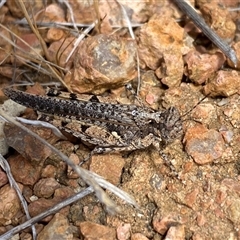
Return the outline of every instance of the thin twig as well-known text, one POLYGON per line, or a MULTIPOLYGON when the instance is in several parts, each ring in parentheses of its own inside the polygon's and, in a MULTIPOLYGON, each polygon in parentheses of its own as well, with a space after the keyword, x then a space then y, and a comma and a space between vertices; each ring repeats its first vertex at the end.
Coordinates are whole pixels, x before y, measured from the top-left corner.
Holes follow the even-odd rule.
POLYGON ((96 20, 95 22, 94 22, 87 28, 82 32, 76 40, 74 44, 74 47, 73 48, 66 59, 65 63, 67 63, 72 55, 75 51, 79 44, 82 40, 95 26, 97 22, 96 20))
POLYGON ((18 2, 25 17, 30 27, 33 32, 37 37, 39 40, 45 55, 47 59, 49 59, 49 55, 45 41, 44 41, 39 32, 37 28, 34 27, 31 19, 22 0, 18 0, 18 2))
POLYGON ((7 232, 0 236, 0 240, 8 240, 16 234, 25 229, 29 227, 43 219, 48 216, 53 214, 57 212, 61 209, 77 201, 90 194, 94 191, 92 187, 88 187, 88 188, 82 191, 71 197, 70 197, 63 201, 57 204, 51 208, 32 218, 22 224, 19 225, 13 228, 7 232))
POLYGON ((174 0, 175 3, 182 11, 184 13, 192 20, 197 27, 201 29, 204 34, 227 56, 234 64, 235 68, 237 65, 238 60, 235 51, 222 39, 207 25, 205 21, 187 1, 183 0, 174 0))
MULTIPOLYGON (((54 67, 52 67, 53 63, 47 61, 40 55, 27 43, 17 35, 15 34, 10 30, 3 25, 1 23, 0 26, 1 27, 7 31, 11 32, 11 34, 12 34, 21 41, 33 50, 36 54, 34 57, 29 54, 29 61, 31 57, 32 62, 35 58, 35 60, 39 60, 39 62, 42 62, 46 64, 47 66, 51 71, 53 76, 57 78, 63 85, 64 86, 68 89, 69 92, 71 92, 71 89, 66 84, 60 76, 54 67)), ((14 44, 11 40, 7 38, 2 34, 0 32, 0 36, 2 37, 11 44, 14 44)), ((16 47, 22 51, 24 51, 16 45, 15 47, 16 47)), ((59 67, 58 65, 57 67, 59 67)))
MULTIPOLYGON (((26 215, 27 219, 30 220, 31 218, 30 214, 29 213, 27 203, 23 196, 22 195, 21 191, 11 172, 10 167, 6 159, 0 154, 0 160, 2 163, 1 165, 6 173, 7 176, 10 184, 10 186, 14 188, 20 200, 26 215)), ((30 227, 32 228, 33 240, 36 240, 37 235, 35 226, 33 225, 30 227)))
MULTIPOLYGON (((132 28, 132 25, 126 10, 124 7, 119 1, 115 0, 117 3, 121 8, 124 18, 126 21, 130 35, 131 36, 133 40, 135 40, 135 36, 132 28)), ((136 43, 136 52, 137 68, 137 74, 138 80, 137 89, 136 93, 138 97, 138 95, 141 87, 141 79, 140 68, 140 64, 137 45, 136 43)))

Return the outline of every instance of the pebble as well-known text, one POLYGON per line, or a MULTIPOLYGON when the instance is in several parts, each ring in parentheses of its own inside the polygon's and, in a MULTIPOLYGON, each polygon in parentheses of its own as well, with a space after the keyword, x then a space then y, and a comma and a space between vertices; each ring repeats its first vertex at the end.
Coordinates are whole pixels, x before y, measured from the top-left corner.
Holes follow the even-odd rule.
POLYGON ((220 133, 213 129, 208 129, 202 125, 199 124, 191 128, 188 128, 184 137, 185 148, 188 154, 192 156, 195 162, 201 165, 204 164, 213 162, 216 159, 221 157, 224 151, 224 141, 220 133))
POLYGON ((79 228, 84 240, 101 240, 116 240, 116 230, 113 228, 112 228, 98 224, 91 222, 82 222, 79 224, 79 228))
POLYGON ((73 240, 73 235, 71 232, 71 230, 69 222, 67 218, 63 215, 59 213, 56 213, 52 219, 43 229, 39 234, 37 239, 40 240, 73 240))
MULTIPOLYGON (((4 226, 11 224, 13 219, 14 219, 19 211, 21 211, 21 205, 18 196, 13 188, 8 184, 7 184, 0 189, 0 225, 4 226)), ((20 187, 21 191, 23 187, 21 184, 19 184, 17 185, 20 187)))

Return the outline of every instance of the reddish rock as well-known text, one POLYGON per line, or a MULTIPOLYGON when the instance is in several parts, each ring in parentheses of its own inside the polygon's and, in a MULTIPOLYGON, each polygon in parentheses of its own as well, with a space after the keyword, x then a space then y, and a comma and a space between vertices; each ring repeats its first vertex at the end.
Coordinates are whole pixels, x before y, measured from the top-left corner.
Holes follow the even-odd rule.
POLYGON ((87 239, 96 240, 116 240, 116 233, 115 229, 105 226, 90 222, 81 222, 79 225, 80 231, 83 236, 84 240, 89 240, 87 239))
MULTIPOLYGON (((22 10, 17 2, 10 2, 6 1, 6 3, 12 15, 19 18, 23 18, 24 16, 24 14, 22 10)), ((26 2, 25 7, 27 10, 31 8, 34 4, 33 15, 36 14, 37 11, 44 9, 45 5, 43 2, 39 1, 34 1, 30 2, 26 2)))
POLYGON ((196 120, 194 121, 201 122, 203 124, 208 125, 212 123, 213 119, 217 119, 217 116, 215 108, 213 105, 214 104, 206 103, 201 103, 194 108, 191 113, 191 119, 196 120))
MULTIPOLYGON (((51 151, 47 146, 25 131, 18 127, 14 125, 15 126, 8 125, 10 124, 5 124, 4 131, 5 137, 6 135, 7 144, 12 147, 16 150, 24 157, 36 165, 41 165, 46 158, 50 156, 51 152, 51 151)), ((31 126, 29 128, 42 136, 44 138, 48 138, 51 134, 51 130, 49 129, 31 126)))
MULTIPOLYGON (((7 184, 0 189, 0 225, 7 225, 11 224, 12 220, 16 215, 20 210, 21 212, 21 206, 20 201, 15 190, 8 184, 7 184)), ((22 189, 22 185, 20 184, 17 185, 20 187, 20 191, 22 189)))
POLYGON ((221 68, 226 59, 224 55, 220 52, 218 52, 214 54, 202 54, 195 50, 191 50, 184 58, 185 60, 187 65, 185 69, 185 75, 188 76, 191 81, 195 83, 200 84, 204 83, 211 75, 211 74, 215 72, 221 68))
POLYGON ((71 179, 67 180, 67 185, 71 188, 77 190, 79 189, 79 178, 77 179, 71 179))
POLYGON ((31 240, 32 238, 32 234, 23 232, 20 234, 20 239, 27 240, 31 240))
POLYGON ((185 229, 184 225, 179 225, 181 224, 174 226, 172 226, 170 227, 167 233, 165 238, 163 239, 168 240, 185 240, 186 238, 185 233, 185 229))
POLYGON ((64 36, 64 31, 60 29, 56 28, 50 28, 47 33, 46 37, 46 41, 49 42, 57 41, 63 38, 64 36))
MULTIPOLYGON (((72 68, 72 65, 75 54, 72 55, 72 56, 68 62, 66 62, 67 59, 74 46, 74 42, 75 38, 71 37, 67 38, 61 39, 59 41, 55 41, 52 43, 51 44, 48 49, 49 55, 49 61, 55 62, 57 58, 58 60, 58 65, 65 68, 65 69, 69 69, 72 68)), ((52 36, 45 36, 51 40, 52 36)), ((53 32, 54 31, 50 31, 49 34, 52 34, 53 32)))
POLYGON ((201 234, 196 231, 196 233, 195 231, 192 237, 193 240, 205 240, 206 239, 204 235, 201 234))
POLYGON ((232 67, 233 68, 235 68, 236 67, 239 71, 240 67, 240 60, 239 62, 240 56, 240 42, 238 41, 234 43, 233 43, 232 47, 235 51, 237 58, 238 59, 237 66, 234 66, 234 65, 230 59, 227 59, 227 61, 228 65, 232 67))
MULTIPOLYGON (((51 207, 52 207, 59 202, 54 199, 49 199, 42 198, 35 200, 36 201, 30 203, 28 207, 30 215, 33 217, 36 216, 41 213, 45 211, 51 207)), ((47 222, 53 217, 51 216, 46 218, 45 217, 44 221, 47 222)))
POLYGON ((112 154, 96 155, 92 156, 90 167, 90 170, 98 174, 103 177, 108 181, 115 185, 118 185, 120 181, 120 179, 122 172, 123 167, 125 163, 125 162, 122 156, 121 155, 116 153, 117 154, 112 154))
POLYGON ((122 223, 119 227, 118 225, 116 232, 117 230, 117 239, 120 240, 128 240, 130 238, 131 232, 131 225, 126 223, 122 223))
MULTIPOLYGON (((108 34, 112 34, 114 30, 112 27, 115 26, 127 26, 127 24, 123 22, 122 12, 119 8, 119 5, 115 2, 112 1, 111 4, 106 4, 106 2, 101 2, 101 0, 98 4, 98 9, 101 19, 101 32, 106 32, 108 27, 108 34)), ((96 19, 95 6, 94 2, 90 2, 86 3, 81 1, 70 1, 69 4, 72 9, 74 18, 76 23, 88 24, 92 24, 96 19)), ((149 13, 150 15, 152 10, 152 5, 147 2, 137 1, 133 1, 131 2, 129 1, 124 4, 124 6, 129 13, 128 17, 131 22, 137 23, 146 22, 149 17, 149 13)), ((67 11, 66 16, 69 22, 71 18, 70 11, 67 11)))
POLYGON ((154 15, 147 23, 142 26, 140 31, 139 46, 139 56, 140 60, 144 66, 156 71, 156 75, 160 78, 163 83, 170 87, 177 86, 180 84, 182 78, 183 72, 183 63, 181 50, 182 46, 183 36, 183 29, 178 25, 174 19, 167 16, 163 15, 154 15), (161 61, 163 63, 160 65, 161 61))
POLYGON ((195 162, 202 165, 203 164, 209 163, 215 160, 216 159, 221 157, 224 151, 224 141, 220 133, 212 129, 208 130, 207 128, 202 125, 197 125, 195 126, 187 129, 184 139, 185 147, 188 154, 192 156, 195 162))
POLYGON ((169 214, 161 219, 157 218, 159 217, 155 215, 153 218, 153 226, 154 230, 163 235, 167 232, 170 227, 176 225, 180 224, 180 220, 179 216, 173 214, 169 214))
POLYGON ((137 74, 135 57, 136 53, 136 46, 134 41, 118 37, 114 35, 107 35, 99 34, 94 36, 86 38, 80 43, 78 52, 77 52, 74 63, 73 73, 67 74, 64 80, 72 89, 74 91, 78 93, 84 93, 89 92, 97 94, 103 93, 105 91, 112 88, 116 88, 124 85, 136 77, 137 74))
POLYGON ((23 189, 23 195, 26 201, 29 203, 31 202, 31 197, 33 196, 33 192, 32 189, 28 186, 24 186, 23 189))
POLYGON ((201 11, 208 25, 222 38, 227 42, 231 42, 233 39, 235 35, 236 30, 236 26, 234 22, 232 20, 229 15, 229 10, 225 7, 221 7, 221 5, 217 2, 214 1, 201 5, 200 6, 201 11))
POLYGON ((224 186, 226 186, 229 190, 229 191, 233 192, 232 191, 236 192, 240 197, 240 182, 233 179, 227 178, 225 178, 222 182, 221 184, 224 186))
POLYGON ((227 97, 232 95, 238 92, 240 88, 240 77, 239 72, 233 70, 229 71, 220 70, 215 74, 212 75, 207 82, 207 83, 204 87, 204 94, 212 97, 221 96, 227 97))
MULTIPOLYGON (((219 130, 219 131, 222 135, 224 140, 225 140, 226 143, 230 143, 233 139, 234 133, 233 131, 228 129, 226 126, 222 126, 219 130)), ((230 115, 231 116, 234 112, 230 115)))
POLYGON ((220 189, 216 191, 216 193, 215 202, 220 205, 224 202, 227 196, 227 194, 226 189, 220 189))
POLYGON ((8 181, 8 179, 6 173, 1 170, 1 167, 0 170, 0 187, 1 187, 7 183, 8 181))
POLYGON ((41 177, 48 178, 54 178, 56 174, 57 170, 56 172, 56 167, 52 165, 48 165, 44 167, 42 171, 41 177))
POLYGON ((206 223, 206 219, 204 215, 205 214, 198 213, 197 216, 197 223, 199 227, 201 227, 206 223))
POLYGON ((226 215, 223 211, 222 207, 218 206, 220 207, 216 207, 214 210, 214 214, 217 218, 222 219, 226 218, 226 215))
POLYGON ((197 188, 194 189, 194 190, 187 194, 186 195, 184 201, 185 199, 185 204, 190 207, 193 208, 193 206, 196 202, 197 197, 199 193, 199 189, 197 188))
POLYGON ((134 233, 133 235, 132 233, 131 240, 149 240, 147 237, 140 233, 134 233))
POLYGON ((192 162, 188 162, 184 164, 183 169, 183 174, 185 174, 191 171, 193 167, 194 163, 192 162))
POLYGON ((234 224, 238 224, 239 226, 240 222, 240 201, 239 199, 235 199, 233 200, 232 200, 231 204, 226 210, 226 214, 227 212, 228 217, 234 224))
MULTIPOLYGON (((78 179, 79 177, 79 176, 68 164, 67 174, 68 178, 73 179, 78 179)), ((69 159, 76 165, 78 165, 80 162, 80 160, 77 154, 73 153, 69 156, 69 159)))
POLYGON ((0 226, 0 236, 9 230, 8 227, 0 226))
POLYGON ((60 213, 56 213, 52 219, 44 228, 39 234, 37 239, 40 240, 47 240, 45 239, 52 240, 57 240, 55 239, 62 240, 73 240, 73 235, 71 231, 70 225, 67 218, 61 214, 60 213))
POLYGON ((53 195, 54 191, 61 186, 54 178, 44 178, 42 179, 41 179, 35 184, 34 189, 34 193, 37 197, 41 198, 40 197, 48 198, 53 195))
POLYGON ((43 55, 43 51, 39 40, 35 33, 25 33, 20 36, 21 40, 18 37, 16 40, 16 46, 17 44, 18 48, 16 48, 16 52, 17 54, 21 54, 22 57, 23 55, 23 58, 18 62, 22 64, 23 59, 24 60, 24 56, 27 58, 25 58, 27 61, 29 54, 34 55, 36 55, 37 54, 42 56, 43 55), (21 50, 17 49, 20 48, 21 48, 21 50), (27 44, 24 43, 26 42, 27 44))
POLYGON ((57 188, 54 193, 54 198, 56 199, 63 200, 75 194, 74 190, 69 187, 64 187, 66 186, 58 188, 57 188))
POLYGON ((40 178, 40 175, 42 167, 41 166, 37 166, 31 162, 24 158, 20 155, 14 155, 10 157, 9 156, 8 161, 13 175, 15 180, 26 185, 30 185, 30 186, 34 185, 36 181, 40 178))

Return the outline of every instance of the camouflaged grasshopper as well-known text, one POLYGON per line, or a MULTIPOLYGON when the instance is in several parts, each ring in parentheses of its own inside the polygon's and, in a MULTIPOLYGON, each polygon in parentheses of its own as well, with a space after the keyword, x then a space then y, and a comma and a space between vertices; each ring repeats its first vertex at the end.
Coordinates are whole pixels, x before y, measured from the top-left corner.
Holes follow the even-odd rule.
POLYGON ((53 89, 49 89, 46 96, 34 95, 10 88, 4 88, 4 94, 14 101, 20 104, 38 111, 44 116, 47 121, 54 123, 54 119, 61 120, 61 124, 57 126, 60 130, 63 130, 86 142, 93 144, 95 147, 91 154, 98 153, 104 153, 114 151, 128 151, 147 148, 152 145, 159 149, 164 145, 171 142, 182 134, 182 123, 179 111, 175 107, 171 107, 164 111, 156 111, 149 108, 135 105, 114 104, 110 103, 100 102, 96 96, 92 96, 89 100, 82 100, 75 94, 69 94, 69 99, 61 98, 62 92, 53 89))

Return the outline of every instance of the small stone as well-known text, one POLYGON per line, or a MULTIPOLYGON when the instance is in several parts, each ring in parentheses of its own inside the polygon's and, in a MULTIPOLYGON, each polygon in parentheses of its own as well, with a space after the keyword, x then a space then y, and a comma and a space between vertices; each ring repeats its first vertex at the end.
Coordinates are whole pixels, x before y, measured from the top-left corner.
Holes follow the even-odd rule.
POLYGON ((194 189, 194 190, 187 194, 186 193, 185 200, 185 204, 190 207, 193 208, 194 203, 195 204, 197 197, 199 193, 199 189, 197 188, 194 189))
MULTIPOLYGON (((20 234, 20 239, 27 240, 31 240, 32 239, 32 235, 29 233, 24 233, 24 232, 20 234)), ((14 240, 14 238, 11 238, 11 240, 14 240)))
POLYGON ((115 229, 101 225, 95 223, 89 222, 81 222, 79 225, 81 234, 83 235, 84 239, 85 240, 91 239, 92 240, 116 240, 116 233, 115 229))
POLYGON ((199 227, 201 227, 206 223, 206 219, 204 215, 200 213, 198 213, 197 216, 197 223, 199 227))
POLYGON ((240 197, 240 182, 233 179, 227 178, 225 178, 222 182, 221 184, 224 186, 226 186, 229 190, 229 191, 233 192, 232 191, 236 192, 240 197))
MULTIPOLYGON (((15 102, 10 99, 8 99, 1 105, 1 109, 7 114, 10 116, 15 117, 20 115, 25 109, 27 108, 15 102)), ((6 122, 2 119, 0 119, 0 154, 5 155, 8 153, 8 149, 9 147, 7 143, 7 140, 4 133, 5 123, 6 122)), ((4 45, 4 49, 6 50, 6 48, 4 45)), ((1 58, 1 52, 0 54, 0 60, 1 58)), ((1 73, 2 75, 2 72, 1 73)))
POLYGON ((140 60, 144 66, 156 71, 156 75, 161 79, 162 83, 170 87, 178 86, 181 81, 183 73, 183 63, 181 50, 182 46, 183 36, 183 29, 175 22, 173 18, 168 17, 164 15, 156 15, 152 16, 150 20, 145 24, 141 28, 140 32, 139 45, 139 56, 140 60))
POLYGON ((225 189, 220 189, 216 191, 216 193, 215 202, 220 205, 223 203, 228 195, 225 189))
POLYGON ((240 224, 240 200, 238 199, 234 199, 231 204, 227 209, 226 211, 229 219, 235 224, 240 224))
POLYGON ((172 226, 170 227, 166 235, 165 240, 183 240, 187 239, 185 237, 185 229, 184 225, 182 225, 178 224, 180 225, 172 226))
POLYGON ((119 227, 118 225, 116 232, 117 230, 117 239, 120 240, 128 240, 130 238, 131 232, 131 225, 126 223, 122 223, 119 227))
POLYGON ((194 164, 192 163, 194 162, 188 162, 184 164, 183 168, 183 172, 184 174, 190 172, 192 169, 194 164))
POLYGON ((222 37, 224 41, 229 42, 227 43, 232 42, 233 39, 236 33, 236 26, 235 24, 229 16, 229 12, 227 8, 222 6, 216 2, 214 1, 210 1, 210 2, 200 5, 200 8, 203 15, 206 20, 207 24, 218 34, 221 39, 222 37))
POLYGON ((167 232, 170 226, 172 226, 180 224, 179 219, 179 217, 173 214, 170 214, 160 219, 156 216, 153 217, 153 226, 154 230, 163 235, 167 232))
MULTIPOLYGON (((24 17, 24 13, 23 12, 19 6, 19 4, 15 2, 6 2, 7 6, 8 6, 9 10, 11 13, 11 15, 19 18, 23 18, 24 17)), ((34 8, 32 13, 34 17, 36 13, 41 10, 45 8, 46 6, 43 2, 39 1, 35 1, 33 2, 26 2, 25 7, 27 10, 31 8, 32 6, 32 4, 34 4, 34 8)))
MULTIPOLYGON (((24 157, 30 161, 36 163, 34 164, 39 165, 51 154, 51 150, 44 144, 28 133, 15 125, 14 126, 7 124, 5 124, 4 131, 5 137, 6 135, 7 144, 12 147, 16 150, 24 157)), ((47 138, 51 134, 51 130, 49 129, 31 126, 29 128, 39 134, 43 137, 47 138), (42 134, 39 133, 41 132, 42 134)))
POLYGON ((92 156, 90 167, 90 170, 98 174, 103 177, 108 181, 115 185, 118 185, 120 181, 120 179, 122 172, 123 167, 125 163, 124 159, 123 158, 120 154, 106 154, 102 155, 96 155, 92 156))
POLYGON ((34 193, 37 197, 41 197, 48 198, 53 195, 54 191, 61 186, 54 178, 45 178, 41 179, 35 184, 34 189, 34 193))
POLYGON ((203 88, 205 96, 206 95, 208 95, 212 97, 221 96, 228 97, 238 92, 240 88, 240 77, 239 72, 235 71, 236 70, 226 71, 221 70, 214 74, 208 79, 207 83, 203 88))
POLYGON ((213 105, 209 103, 201 103, 194 108, 191 113, 191 119, 192 119, 205 125, 210 125, 213 120, 217 119, 217 116, 216 111, 213 105))
MULTIPOLYGON (((58 202, 54 199, 49 199, 41 198, 31 202, 28 206, 29 212, 32 217, 36 216, 41 213, 45 211, 51 207, 52 207, 58 202)), ((50 216, 46 218, 45 217, 44 221, 47 222, 53 217, 51 216, 50 216)))
POLYGON ((67 217, 66 217, 59 213, 56 213, 54 217, 52 219, 43 229, 39 234, 37 239, 40 240, 47 240, 45 239, 52 240, 73 240, 73 235, 71 231, 70 225, 68 221, 67 217))
POLYGON ((98 34, 94 36, 86 38, 80 43, 78 51, 75 58, 73 71, 65 76, 65 83, 71 86, 72 90, 78 93, 85 93, 90 92, 96 94, 100 94, 109 89, 123 86, 136 77, 137 74, 135 57, 136 53, 136 46, 134 41, 111 35, 98 34))
POLYGON ((20 38, 20 39, 18 38, 16 39, 16 43, 15 43, 17 47, 16 50, 16 54, 21 54, 22 58, 21 61, 16 61, 20 64, 23 64, 24 59, 27 60, 29 55, 39 55, 43 56, 43 50, 40 43, 39 38, 33 33, 23 33, 19 36, 20 38), (19 48, 21 49, 18 49, 19 48))
POLYGON ((205 240, 206 239, 205 236, 203 236, 197 232, 194 232, 194 233, 192 237, 193 240, 205 240))
POLYGON ((223 128, 219 129, 219 130, 223 137, 226 143, 230 143, 232 141, 234 134, 232 130, 227 130, 226 128, 223 128))
POLYGON ((202 84, 215 72, 221 68, 226 59, 224 55, 220 52, 218 52, 214 54, 202 54, 196 50, 191 50, 184 58, 185 60, 187 65, 185 68, 185 75, 188 76, 191 81, 198 84, 202 84))
POLYGON ((4 186, 8 181, 8 179, 6 173, 4 172, 0 169, 0 187, 4 186))
POLYGON ((134 233, 133 235, 132 233, 131 240, 149 240, 147 237, 140 233, 134 233))
MULTIPOLYGON (((7 184, 0 189, 0 225, 8 225, 12 223, 12 220, 16 215, 20 210, 21 212, 21 206, 20 201, 16 192, 9 184, 7 184)), ((22 189, 22 185, 20 184, 17 185, 22 189)))
POLYGON ((33 193, 32 189, 28 186, 24 186, 23 189, 23 193, 22 193, 26 201, 29 203, 33 200, 30 199, 33 197, 33 193))
POLYGON ((23 185, 28 185, 32 186, 39 180, 41 172, 42 167, 40 165, 38 166, 24 158, 20 155, 12 155, 12 156, 8 158, 9 166, 10 164, 12 175, 13 173, 14 179, 18 182, 25 184, 23 185))
MULTIPOLYGON (((67 174, 68 178, 73 179, 78 179, 79 177, 79 176, 68 164, 67 174)), ((72 153, 69 157, 70 160, 76 165, 78 165, 80 161, 80 160, 77 154, 72 153)))
POLYGON ((202 125, 199 124, 191 128, 188 128, 184 137, 184 141, 186 150, 188 154, 192 156, 195 162, 201 165, 204 164, 209 163, 221 157, 224 151, 224 141, 220 133, 212 129, 208 130, 207 128, 202 125))
MULTIPOLYGON (((51 43, 48 49, 49 55, 49 61, 55 62, 57 58, 58 60, 58 65, 66 69, 68 69, 72 68, 73 62, 73 61, 75 54, 73 54, 71 58, 66 62, 67 59, 74 46, 74 42, 75 38, 73 37, 67 37, 69 38, 60 39, 59 41, 55 41, 51 43)), ((50 32, 51 35, 54 32, 50 32)), ((48 35, 47 37, 49 37, 48 35)))
POLYGON ((54 178, 56 174, 57 170, 56 172, 56 167, 52 165, 49 165, 45 166, 42 170, 42 172, 41 177, 46 178, 54 178))
POLYGON ((61 201, 69 197, 74 195, 75 194, 74 190, 67 186, 65 186, 63 187, 57 188, 54 193, 54 199, 57 199, 61 201))
MULTIPOLYGON (((238 59, 240 59, 240 42, 238 41, 234 43, 233 43, 232 47, 235 51, 237 58, 238 59)), ((240 67, 240 61, 237 62, 237 66, 234 66, 233 62, 229 59, 227 59, 227 61, 228 65, 232 67, 233 68, 237 68, 239 71, 240 67)))

